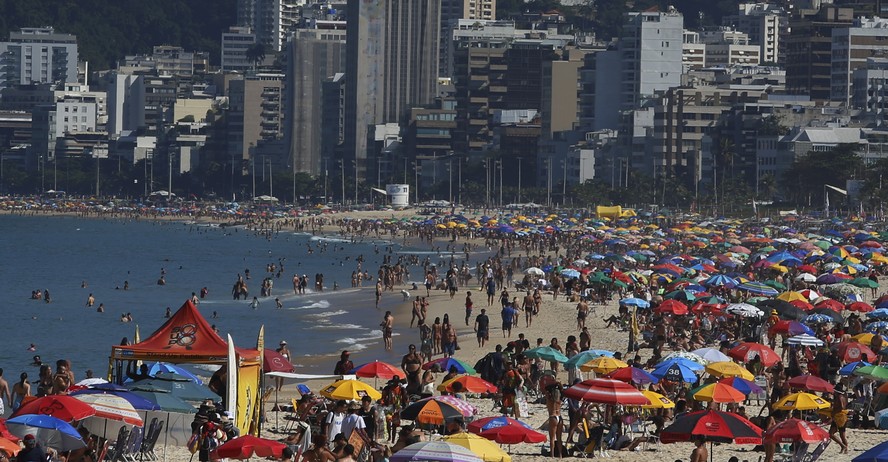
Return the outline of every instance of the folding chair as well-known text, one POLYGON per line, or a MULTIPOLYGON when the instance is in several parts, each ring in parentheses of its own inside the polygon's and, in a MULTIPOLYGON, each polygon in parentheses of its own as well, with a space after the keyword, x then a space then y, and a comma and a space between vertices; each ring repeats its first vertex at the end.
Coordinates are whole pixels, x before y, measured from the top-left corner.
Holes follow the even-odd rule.
POLYGON ((123 461, 136 462, 141 446, 144 435, 144 429, 141 427, 134 427, 131 432, 129 444, 125 446, 124 452, 122 453, 123 461))
POLYGON ((125 461, 121 456, 125 448, 130 441, 130 435, 131 433, 128 427, 123 427, 119 430, 117 440, 112 444, 106 452, 108 460, 112 462, 125 461))
POLYGON ((144 431, 144 436, 136 452, 136 457, 139 461, 143 461, 148 458, 147 453, 148 448, 150 445, 152 436, 155 431, 157 424, 157 418, 153 418, 150 422, 146 427, 148 429, 144 431))

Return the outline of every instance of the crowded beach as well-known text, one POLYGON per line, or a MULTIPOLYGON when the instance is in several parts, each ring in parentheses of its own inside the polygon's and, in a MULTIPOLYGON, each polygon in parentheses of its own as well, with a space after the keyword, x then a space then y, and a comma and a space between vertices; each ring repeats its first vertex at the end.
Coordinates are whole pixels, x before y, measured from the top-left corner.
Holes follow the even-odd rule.
MULTIPOLYGON (((283 340, 264 360, 258 425, 243 428, 225 400, 225 367, 204 378, 168 362, 128 362, 109 377, 78 377, 65 359, 43 367, 33 386, 26 375, 0 390, 8 403, 0 450, 15 460, 90 460, 272 458, 279 460, 477 460, 494 461, 595 457, 623 460, 731 460, 744 461, 885 460, 888 423, 888 291, 885 285, 884 223, 791 216, 767 221, 710 219, 694 216, 599 217, 574 213, 455 213, 418 217, 409 212, 388 211, 256 218, 253 224, 275 232, 304 229, 356 238, 381 235, 464 255, 465 259, 390 258, 370 276, 377 297, 400 299, 399 309, 380 314, 379 350, 343 351, 329 361, 329 376, 304 375, 291 364, 301 355, 283 340), (170 425, 147 412, 160 412, 186 423, 169 445, 170 425), (384 349, 404 355, 399 364, 380 361, 373 355, 384 349), (188 383, 189 393, 177 395, 178 384, 188 383)), ((169 319, 196 309, 187 303, 169 319)))

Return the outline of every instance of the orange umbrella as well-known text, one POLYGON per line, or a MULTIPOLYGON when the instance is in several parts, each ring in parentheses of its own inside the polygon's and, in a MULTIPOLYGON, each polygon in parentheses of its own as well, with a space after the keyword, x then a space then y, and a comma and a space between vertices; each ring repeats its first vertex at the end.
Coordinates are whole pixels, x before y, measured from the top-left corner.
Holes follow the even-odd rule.
POLYGON ((17 443, 13 442, 8 439, 0 437, 0 450, 8 456, 6 457, 13 457, 21 450, 21 446, 17 443))
POLYGON ((461 391, 471 393, 495 393, 498 389, 495 385, 481 378, 463 374, 465 375, 460 375, 441 384, 436 388, 440 391, 453 392, 455 391, 453 385, 457 383, 462 385, 461 391))
POLYGON ((746 396, 740 391, 729 385, 716 382, 699 388, 693 395, 694 400, 718 403, 739 403, 746 400, 746 396))

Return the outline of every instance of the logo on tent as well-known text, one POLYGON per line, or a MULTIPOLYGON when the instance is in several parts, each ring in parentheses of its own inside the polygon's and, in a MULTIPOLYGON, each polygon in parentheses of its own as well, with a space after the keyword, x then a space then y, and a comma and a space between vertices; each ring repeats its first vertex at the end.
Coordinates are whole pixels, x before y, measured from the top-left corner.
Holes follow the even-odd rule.
POLYGON ((187 324, 180 326, 174 326, 170 333, 169 345, 172 346, 176 345, 188 348, 195 343, 197 331, 195 324, 187 324))

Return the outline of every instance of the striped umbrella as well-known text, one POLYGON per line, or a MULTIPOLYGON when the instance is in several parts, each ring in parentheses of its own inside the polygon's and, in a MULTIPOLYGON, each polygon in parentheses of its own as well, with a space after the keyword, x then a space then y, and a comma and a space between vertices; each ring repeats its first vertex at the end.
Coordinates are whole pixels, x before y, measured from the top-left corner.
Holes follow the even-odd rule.
POLYGON ((93 407, 96 411, 95 417, 111 420, 121 421, 129 425, 142 426, 143 422, 139 414, 130 402, 123 398, 110 394, 82 394, 75 396, 75 398, 88 404, 93 407))
POLYGON ((622 381, 611 379, 590 379, 572 386, 565 391, 564 395, 567 397, 590 402, 609 404, 632 405, 650 405, 650 400, 634 387, 622 381))
POLYGON ((754 294, 766 296, 775 296, 779 294, 779 291, 763 283, 755 281, 750 281, 741 284, 737 286, 737 289, 749 292, 754 294))
POLYGON ((790 337, 787 341, 788 343, 793 345, 812 346, 821 346, 825 343, 823 341, 813 336, 806 334, 802 334, 796 336, 790 337))
POLYGON ((482 462, 481 458, 465 447, 443 441, 429 441, 412 444, 402 449, 391 456, 389 460, 392 462, 411 462, 415 461, 442 462, 482 462))

